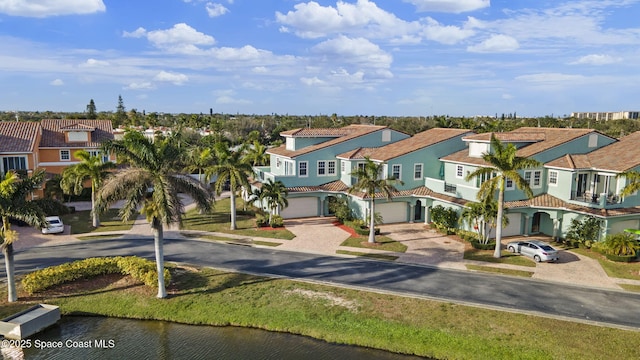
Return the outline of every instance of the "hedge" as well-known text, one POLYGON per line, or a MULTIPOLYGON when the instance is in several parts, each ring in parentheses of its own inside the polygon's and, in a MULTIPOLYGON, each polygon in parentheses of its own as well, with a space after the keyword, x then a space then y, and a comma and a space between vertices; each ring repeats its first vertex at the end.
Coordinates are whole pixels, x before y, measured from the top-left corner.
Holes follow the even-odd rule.
MULTIPOLYGON (((158 279, 155 262, 145 259, 133 256, 127 257, 113 257, 89 258, 46 268, 35 271, 26 275, 22 280, 23 289, 31 295, 36 292, 45 290, 53 286, 81 279, 85 279, 107 274, 116 274, 129 275, 148 286, 157 287, 158 279)), ((170 281, 170 272, 165 268, 164 273, 165 285, 168 285, 170 281)))
POLYGON ((470 241, 471 244, 474 249, 485 250, 491 250, 495 249, 496 244, 495 241, 491 242, 487 244, 480 243, 480 242, 476 240, 474 240, 470 241))
POLYGON ((612 261, 619 262, 632 262, 636 260, 638 256, 634 255, 618 255, 605 253, 605 257, 610 260, 612 261))
MULTIPOLYGON (((367 226, 366 228, 358 227, 357 226, 353 228, 356 233, 363 236, 368 235, 369 235, 370 231, 370 230, 367 226)), ((380 228, 374 228, 374 234, 376 235, 380 235, 380 228)))

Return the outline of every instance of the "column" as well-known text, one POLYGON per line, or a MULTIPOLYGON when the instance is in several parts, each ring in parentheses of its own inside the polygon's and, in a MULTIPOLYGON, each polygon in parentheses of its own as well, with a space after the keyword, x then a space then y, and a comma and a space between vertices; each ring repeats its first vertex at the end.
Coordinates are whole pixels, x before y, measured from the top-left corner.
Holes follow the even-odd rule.
POLYGON ((414 204, 410 204, 410 218, 409 223, 414 223, 415 213, 415 206, 414 204))
POLYGON ((530 222, 530 217, 529 215, 525 215, 525 219, 524 230, 523 235, 525 236, 529 236, 529 232, 531 227, 530 222))

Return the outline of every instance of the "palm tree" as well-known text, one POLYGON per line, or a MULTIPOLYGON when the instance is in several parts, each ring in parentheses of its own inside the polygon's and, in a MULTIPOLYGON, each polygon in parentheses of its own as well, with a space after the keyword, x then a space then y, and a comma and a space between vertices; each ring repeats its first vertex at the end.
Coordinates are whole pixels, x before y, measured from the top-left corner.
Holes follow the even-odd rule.
POLYGON ((0 247, 4 255, 7 278, 8 294, 8 302, 15 302, 17 299, 14 271, 14 255, 13 244, 18 238, 17 232, 10 229, 10 218, 14 218, 25 222, 31 226, 41 228, 47 225, 44 212, 34 203, 28 200, 28 195, 32 192, 34 188, 42 183, 45 174, 43 170, 38 170, 30 177, 21 177, 16 173, 12 171, 7 172, 4 178, 0 183, 0 216, 2 223, 2 227, 0 230, 0 247))
POLYGON ((231 219, 230 230, 237 230, 236 219, 236 192, 242 187, 249 189, 250 187, 248 179, 253 173, 253 169, 243 156, 244 151, 243 147, 234 151, 229 149, 225 143, 216 143, 214 150, 218 160, 216 164, 208 168, 205 173, 208 182, 213 175, 217 176, 214 184, 214 188, 217 194, 221 194, 228 182, 230 190, 230 213, 231 219))
MULTIPOLYGON (((488 244, 490 235, 492 229, 497 228, 497 222, 498 204, 493 195, 484 199, 480 202, 467 202, 462 212, 462 218, 466 220, 469 225, 473 224, 473 227, 479 237, 479 241, 483 244, 488 244)), ((503 228, 509 224, 508 217, 503 217, 502 224, 503 228)))
POLYGON ((384 164, 382 163, 376 163, 366 156, 364 166, 358 168, 350 174, 358 179, 356 183, 348 189, 348 193, 353 194, 359 192, 364 192, 369 199, 369 234, 368 243, 375 243, 375 195, 379 191, 386 197, 387 201, 391 201, 392 193, 396 190, 394 184, 402 184, 402 181, 392 178, 385 179, 380 177, 384 164))
POLYGON ((631 170, 618 174, 617 177, 625 177, 629 182, 621 191, 621 196, 628 196, 640 190, 640 171, 631 170))
MULTIPOLYGON (((62 178, 60 185, 65 192, 69 194, 79 195, 82 191, 87 180, 91 180, 91 194, 92 210, 95 206, 95 200, 96 193, 106 178, 112 173, 109 171, 115 169, 115 164, 109 161, 103 162, 101 156, 93 156, 86 150, 75 151, 75 157, 81 160, 81 162, 66 168, 62 174, 62 178)), ((100 226, 99 214, 94 211, 92 214, 92 225, 95 229, 100 226)))
MULTIPOLYGON (((529 185, 524 178, 520 175, 518 171, 523 169, 541 166, 540 162, 536 160, 517 156, 517 149, 514 144, 510 143, 505 145, 492 134, 490 144, 491 144, 490 151, 482 155, 482 159, 489 165, 485 167, 480 167, 468 174, 465 178, 466 182, 479 176, 489 179, 481 184, 477 197, 480 200, 489 197, 493 197, 496 191, 498 192, 498 206, 496 219, 498 224, 503 224, 504 212, 504 193, 506 180, 508 179, 514 183, 516 187, 524 191, 525 195, 529 198, 533 197, 532 191, 529 185)), ((495 258, 501 258, 501 248, 502 226, 497 226, 496 231, 496 244, 494 254, 495 258)))
POLYGON ((269 160, 269 154, 266 153, 267 147, 256 140, 254 140, 251 145, 252 146, 247 146, 245 157, 247 162, 248 162, 253 166, 263 166, 267 164, 269 160))
POLYGON ((163 232, 164 226, 176 223, 181 226, 185 207, 178 193, 188 194, 200 209, 210 210, 212 201, 210 194, 201 182, 180 173, 181 167, 180 150, 171 138, 150 140, 136 132, 128 132, 122 140, 113 140, 105 142, 102 148, 107 152, 111 152, 128 162, 129 167, 122 170, 106 180, 98 192, 94 211, 101 213, 105 211, 116 201, 124 199, 124 205, 118 213, 124 222, 137 213, 139 209, 144 213, 153 231, 158 279, 158 298, 166 297, 164 278, 163 232))
POLYGON ((269 219, 269 224, 272 225, 272 220, 273 216, 279 208, 283 208, 288 206, 288 202, 287 198, 288 194, 288 191, 285 185, 279 180, 274 182, 272 179, 268 179, 267 183, 263 183, 262 188, 260 193, 261 199, 259 200, 265 199, 270 210, 269 219))

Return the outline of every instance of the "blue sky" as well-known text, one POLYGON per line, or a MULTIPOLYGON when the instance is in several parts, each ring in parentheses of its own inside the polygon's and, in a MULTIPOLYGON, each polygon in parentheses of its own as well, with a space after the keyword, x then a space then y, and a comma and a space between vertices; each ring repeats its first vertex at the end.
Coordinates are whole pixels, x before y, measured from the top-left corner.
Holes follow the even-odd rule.
POLYGON ((520 116, 560 116, 576 111, 615 111, 639 109, 640 57, 640 0, 347 0, 343 1, 253 0, 0 0, 0 110, 83 111, 91 98, 99 111, 114 111, 120 94, 127 109, 175 113, 208 113, 211 107, 214 112, 256 114, 311 114, 423 116, 447 114, 455 116, 490 115, 515 112, 520 116))

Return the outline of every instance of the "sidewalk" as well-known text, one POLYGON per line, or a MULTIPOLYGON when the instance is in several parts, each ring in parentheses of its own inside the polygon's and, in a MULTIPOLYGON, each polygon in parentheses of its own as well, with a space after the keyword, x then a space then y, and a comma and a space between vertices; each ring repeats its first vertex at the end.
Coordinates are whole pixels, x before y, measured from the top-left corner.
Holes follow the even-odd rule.
MULTIPOLYGON (((462 270, 468 270, 466 265, 503 268, 533 272, 533 279, 552 282, 621 290, 620 284, 631 284, 640 285, 640 280, 617 279, 608 277, 600 265, 596 260, 572 252, 560 251, 560 260, 556 263, 538 263, 533 267, 491 263, 464 259, 464 243, 426 228, 422 223, 409 223, 382 225, 381 230, 384 235, 407 246, 406 252, 398 253, 368 248, 357 248, 340 246, 351 234, 334 224, 335 217, 318 217, 316 218, 294 219, 285 220, 285 227, 297 236, 293 240, 271 239, 265 230, 265 237, 252 237, 223 233, 211 233, 181 230, 176 227, 165 228, 164 238, 192 239, 200 234, 229 238, 229 242, 249 243, 259 241, 278 243, 277 250, 295 251, 334 256, 349 256, 336 254, 338 250, 360 253, 369 253, 384 254, 398 257, 396 262, 462 270)), ((21 239, 14 244, 15 250, 22 250, 30 247, 54 245, 82 241, 67 231, 62 235, 44 235, 32 228, 18 228, 21 239)), ((129 231, 110 232, 102 232, 98 235, 107 235, 112 234, 128 238, 148 238, 153 236, 151 228, 143 215, 137 218, 129 231)), ((86 203, 75 203, 76 209, 81 210, 90 205, 86 203)), ((194 204, 188 204, 187 209, 192 208, 194 204)))

